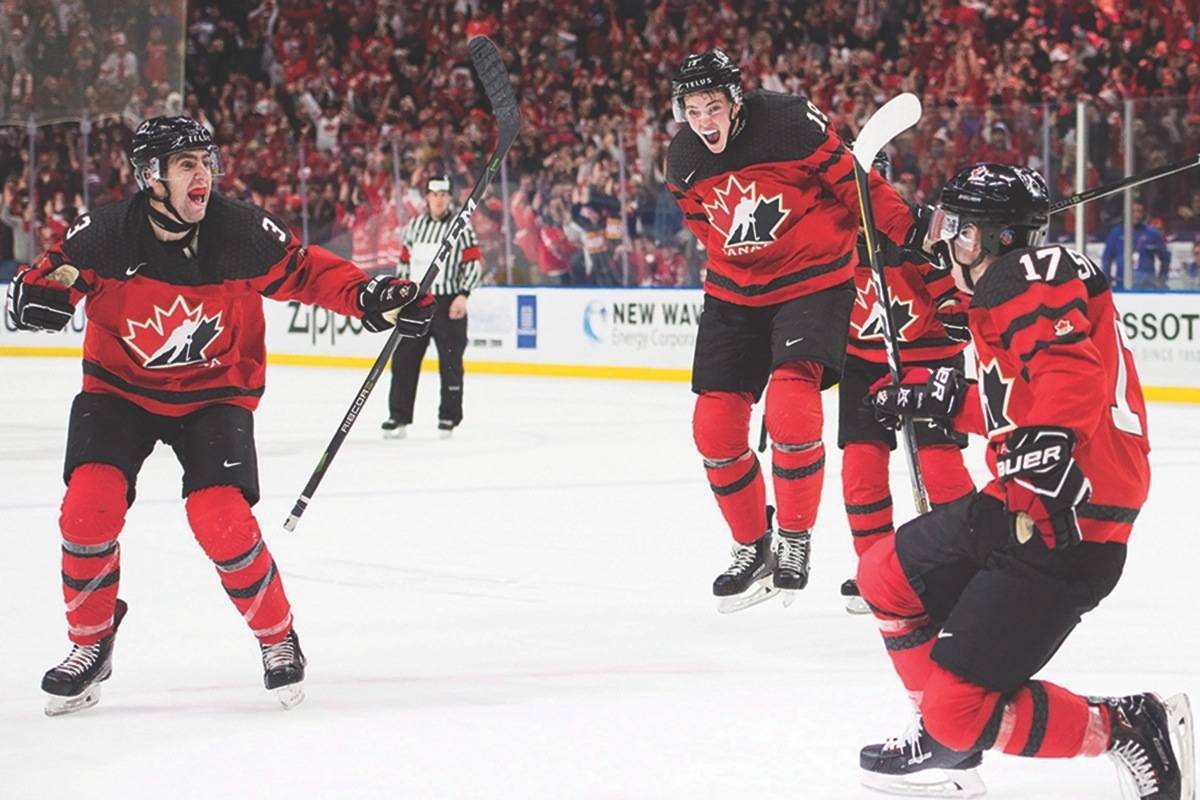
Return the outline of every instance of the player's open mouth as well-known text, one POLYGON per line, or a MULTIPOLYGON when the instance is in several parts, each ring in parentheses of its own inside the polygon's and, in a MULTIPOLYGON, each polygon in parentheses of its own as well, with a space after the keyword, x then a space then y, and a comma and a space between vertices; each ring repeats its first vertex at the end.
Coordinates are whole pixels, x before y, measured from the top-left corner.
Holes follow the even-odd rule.
POLYGON ((188 198, 191 203, 198 207, 203 207, 207 198, 208 190, 205 188, 197 188, 189 191, 188 194, 188 198))
POLYGON ((702 132, 702 136, 706 143, 713 145, 718 143, 721 135, 719 130, 708 132, 702 132))

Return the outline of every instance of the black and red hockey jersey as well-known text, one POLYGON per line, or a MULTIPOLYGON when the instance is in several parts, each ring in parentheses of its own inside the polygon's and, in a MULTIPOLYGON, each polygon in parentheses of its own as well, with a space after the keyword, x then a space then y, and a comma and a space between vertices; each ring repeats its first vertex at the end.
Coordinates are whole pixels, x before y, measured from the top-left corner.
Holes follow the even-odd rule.
MULTIPOLYGON (((954 299, 955 287, 953 276, 949 271, 936 268, 918 252, 900 247, 881 237, 879 258, 884 269, 903 364, 918 363, 949 359, 961 352, 967 344, 948 337, 944 327, 935 317, 939 302, 954 299)), ((849 354, 874 363, 887 364, 882 306, 878 303, 872 271, 865 248, 860 246, 858 250, 858 264, 854 273, 856 296, 852 311, 847 350, 849 354)))
MULTIPOLYGON (((1092 486, 1092 498, 1077 511, 1083 540, 1125 542, 1148 492, 1150 475, 1146 409, 1133 357, 1123 340, 1122 327, 1107 279, 1091 259, 1062 245, 1010 252, 993 263, 978 282, 969 311, 969 324, 978 360, 978 378, 955 422, 955 428, 989 437, 988 462, 994 477, 996 456, 1007 434, 1018 427, 1045 425, 1068 427, 1077 435, 1074 456, 1092 486)), ((1002 499, 1005 494, 995 478, 983 491, 1002 499)))
MULTIPOLYGON (((667 180, 689 226, 707 251, 708 264, 704 291, 722 300, 745 306, 764 306, 779 303, 852 280, 856 263, 855 244, 861 220, 851 153, 818 109, 803 97, 760 91, 746 96, 741 127, 720 154, 711 153, 698 135, 686 127, 677 133, 668 150, 667 180)), ((893 188, 876 172, 869 175, 876 225, 894 242, 902 245, 913 223, 912 213, 893 188)))
POLYGON ((338 313, 359 317, 357 289, 368 277, 354 265, 318 247, 305 248, 293 239, 286 225, 255 206, 214 194, 195 237, 174 244, 156 240, 147 217, 145 196, 139 194, 80 217, 62 240, 45 254, 36 267, 74 265, 81 273, 70 295, 74 303, 85 297, 86 326, 83 350, 83 391, 118 395, 157 415, 180 416, 220 402, 255 409, 264 390, 266 352, 262 297, 320 305, 338 313))

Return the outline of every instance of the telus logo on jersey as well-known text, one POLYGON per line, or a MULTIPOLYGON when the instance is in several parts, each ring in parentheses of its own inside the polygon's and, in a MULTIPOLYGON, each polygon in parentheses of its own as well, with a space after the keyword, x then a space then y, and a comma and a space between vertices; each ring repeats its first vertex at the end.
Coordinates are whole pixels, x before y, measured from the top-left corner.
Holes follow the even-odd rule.
POLYGON ((758 194, 757 181, 748 181, 744 186, 735 175, 731 175, 723 188, 715 188, 712 201, 702 204, 711 223, 725 238, 723 250, 726 256, 737 256, 753 252, 776 241, 775 233, 791 211, 783 206, 782 193, 769 197, 758 194))
POLYGON ((142 360, 145 367, 154 369, 178 367, 206 362, 205 350, 224 329, 221 325, 221 312, 205 317, 202 302, 190 307, 182 296, 178 296, 167 311, 154 305, 152 316, 144 321, 126 320, 130 332, 123 339, 142 360))

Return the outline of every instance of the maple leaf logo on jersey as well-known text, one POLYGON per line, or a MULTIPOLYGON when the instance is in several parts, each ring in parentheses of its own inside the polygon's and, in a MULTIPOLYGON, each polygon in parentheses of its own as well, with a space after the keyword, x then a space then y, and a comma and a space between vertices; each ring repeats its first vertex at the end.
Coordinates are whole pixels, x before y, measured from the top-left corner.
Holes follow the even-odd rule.
POLYGON ((1005 378, 1000 369, 998 361, 994 360, 986 364, 981 364, 979 375, 981 391, 980 395, 985 422, 989 437, 994 434, 1008 431, 1016 428, 1016 424, 1007 414, 1013 379, 1005 378))
POLYGON ((122 339, 142 358, 144 366, 148 368, 168 368, 190 365, 206 361, 205 350, 224 329, 220 324, 221 312, 205 318, 202 303, 191 308, 181 296, 177 296, 170 309, 164 310, 155 304, 152 317, 141 322, 127 319, 129 334, 122 339))
MULTIPOLYGON (((878 339, 885 340, 885 328, 881 304, 877 302, 874 282, 868 282, 865 287, 857 288, 855 303, 869 311, 867 318, 859 325, 854 325, 857 337, 862 340, 878 339)), ((891 315, 897 326, 897 337, 899 341, 910 341, 906 335, 906 331, 917 319, 912 310, 913 300, 901 300, 891 297, 891 315)))
POLYGON ((731 256, 742 255, 762 248, 776 241, 775 232, 790 213, 783 205, 781 193, 768 198, 758 194, 756 181, 750 181, 743 185, 736 175, 731 175, 723 188, 715 189, 712 201, 703 205, 711 223, 725 238, 724 253, 731 256))

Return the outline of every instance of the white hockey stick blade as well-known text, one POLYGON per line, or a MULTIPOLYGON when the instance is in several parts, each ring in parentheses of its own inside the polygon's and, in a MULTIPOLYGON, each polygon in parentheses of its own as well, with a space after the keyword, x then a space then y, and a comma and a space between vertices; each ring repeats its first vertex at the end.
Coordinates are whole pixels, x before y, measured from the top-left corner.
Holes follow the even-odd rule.
POLYGON ((890 141, 914 125, 920 120, 922 113, 921 103, 917 96, 911 93, 903 93, 889 100, 869 118, 857 137, 853 149, 853 155, 863 169, 869 173, 876 155, 890 141))

